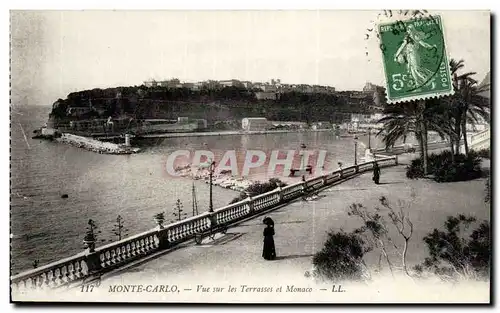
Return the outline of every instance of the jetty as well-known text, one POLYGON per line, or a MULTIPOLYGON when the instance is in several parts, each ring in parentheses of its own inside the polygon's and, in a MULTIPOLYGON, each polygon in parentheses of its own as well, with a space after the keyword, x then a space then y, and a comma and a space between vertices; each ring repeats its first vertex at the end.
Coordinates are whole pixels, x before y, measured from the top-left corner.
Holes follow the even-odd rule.
POLYGON ((136 147, 131 147, 127 138, 125 144, 117 144, 109 142, 106 142, 86 137, 76 135, 68 133, 63 133, 53 139, 57 141, 63 143, 68 144, 91 151, 104 154, 129 154, 136 153, 140 151, 140 149, 136 147))
POLYGON ((34 135, 31 139, 42 139, 51 140, 81 148, 98 153, 105 154, 130 154, 139 152, 140 148, 130 146, 130 133, 118 137, 120 138, 124 138, 124 144, 119 144, 103 141, 93 138, 60 131, 57 129, 44 126, 33 131, 34 135))

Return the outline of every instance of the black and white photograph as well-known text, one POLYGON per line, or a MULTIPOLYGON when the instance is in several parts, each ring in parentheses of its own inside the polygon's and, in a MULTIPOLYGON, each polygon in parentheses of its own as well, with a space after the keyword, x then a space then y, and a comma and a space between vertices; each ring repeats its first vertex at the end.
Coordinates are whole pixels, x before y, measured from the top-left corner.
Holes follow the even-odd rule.
POLYGON ((264 10, 55 10, 10 9, 10 301, 16 303, 230 303, 305 303, 350 304, 413 303, 490 304, 492 258, 491 87, 492 12, 485 10, 380 9, 354 10, 300 9, 264 10))

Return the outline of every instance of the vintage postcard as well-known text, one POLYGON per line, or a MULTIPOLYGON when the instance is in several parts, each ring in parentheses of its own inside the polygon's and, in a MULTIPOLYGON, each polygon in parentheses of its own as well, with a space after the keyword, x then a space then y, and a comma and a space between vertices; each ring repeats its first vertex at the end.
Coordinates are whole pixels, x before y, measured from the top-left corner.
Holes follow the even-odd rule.
POLYGON ((11 302, 219 303, 491 303, 491 276, 490 81, 490 11, 385 10, 278 10, 198 11, 194 10, 108 11, 10 11, 10 128, 11 132, 10 235, 10 276, 11 302))

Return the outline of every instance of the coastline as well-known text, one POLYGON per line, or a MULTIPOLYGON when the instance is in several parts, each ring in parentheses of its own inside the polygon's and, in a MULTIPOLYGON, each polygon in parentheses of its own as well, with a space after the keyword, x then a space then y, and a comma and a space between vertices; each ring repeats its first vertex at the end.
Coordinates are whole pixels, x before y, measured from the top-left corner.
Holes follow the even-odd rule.
MULTIPOLYGON (((239 192, 243 192, 247 188, 253 184, 258 183, 255 181, 231 175, 224 172, 214 173, 212 179, 212 185, 221 187, 226 189, 230 189, 239 192)), ((210 174, 208 170, 199 168, 198 170, 193 170, 193 167, 191 165, 187 165, 187 166, 179 168, 175 170, 177 174, 181 177, 191 180, 191 181, 198 180, 204 181, 206 184, 210 184, 209 178, 210 174)))
MULTIPOLYGON (((243 131, 239 130, 233 131, 221 131, 199 132, 190 132, 168 133, 149 134, 143 135, 135 135, 135 138, 165 138, 188 137, 218 136, 247 135, 272 134, 281 133, 286 133, 295 132, 299 133, 314 132, 318 132, 335 131, 332 129, 319 129, 315 130, 309 129, 306 130, 302 129, 300 130, 273 130, 251 131, 243 131)), ((118 136, 103 136, 96 135, 92 136, 97 139, 111 139, 118 138, 118 136)), ((346 136, 346 134, 342 134, 341 136, 346 136)))

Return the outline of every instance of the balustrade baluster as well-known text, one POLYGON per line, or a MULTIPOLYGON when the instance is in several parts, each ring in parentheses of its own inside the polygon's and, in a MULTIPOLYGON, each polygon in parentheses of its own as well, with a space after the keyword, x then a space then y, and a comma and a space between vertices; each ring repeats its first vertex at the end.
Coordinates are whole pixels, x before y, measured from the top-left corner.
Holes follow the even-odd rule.
POLYGON ((139 254, 143 254, 144 252, 144 239, 139 239, 137 242, 139 247, 138 248, 138 252, 139 254))
POLYGON ((56 273, 57 269, 54 269, 50 271, 51 275, 51 284, 52 286, 56 286, 57 285, 56 281, 57 277, 56 279, 56 273))
POLYGON ((169 230, 169 231, 171 239, 171 241, 176 241, 177 239, 176 232, 177 234, 177 228, 175 227, 169 230))
POLYGON ((43 278, 42 274, 40 274, 36 276, 35 283, 35 289, 40 289, 43 284, 43 279, 41 278, 43 278))
POLYGON ((151 236, 147 236, 145 239, 146 245, 146 252, 149 253, 153 248, 152 244, 152 240, 151 236))
POLYGON ((50 284, 49 275, 52 271, 47 271, 49 272, 45 272, 45 278, 43 282, 44 283, 46 288, 50 288, 50 284))
POLYGON ((77 276, 76 263, 72 263, 70 264, 71 272, 70 270, 71 280, 76 280, 77 278, 77 276))
POLYGON ((115 248, 114 247, 115 255, 115 263, 120 264, 123 260, 123 245, 122 247, 121 245, 115 248))
POLYGON ((115 249, 111 249, 110 251, 109 249, 109 253, 110 259, 109 257, 110 265, 114 265, 116 262, 116 253, 115 249))
POLYGON ((69 266, 71 265, 67 264, 69 265, 65 265, 65 274, 64 272, 65 279, 65 283, 70 282, 71 280, 69 266))
POLYGON ((125 260, 124 255, 124 246, 120 246, 117 250, 117 262, 120 263, 124 261, 125 260))
POLYGON ((178 229, 178 238, 180 241, 183 237, 183 225, 179 225, 177 229, 178 229))
POLYGON ((83 275, 83 269, 82 262, 84 261, 79 261, 75 264, 77 265, 76 274, 76 278, 81 278, 83 275))
POLYGON ((155 240, 154 239, 154 235, 150 235, 146 238, 148 239, 148 244, 147 251, 149 252, 153 250, 154 250, 154 244, 155 240))
POLYGON ((139 248, 139 244, 137 240, 133 240, 135 241, 132 241, 132 257, 136 258, 135 257, 140 253, 139 248))
POLYGON ((139 256, 141 253, 141 249, 140 240, 135 240, 134 242, 135 250, 134 248, 135 256, 139 256))
POLYGON ((169 229, 166 230, 166 237, 167 241, 172 242, 173 240, 172 231, 173 230, 169 228, 169 229))
POLYGON ((103 262, 104 266, 110 266, 111 264, 111 256, 109 252, 109 249, 108 251, 104 251, 104 258, 103 262))
POLYGON ((157 235, 155 234, 156 235, 151 235, 151 248, 154 250, 156 250, 158 246, 157 235))
POLYGON ((130 243, 127 243, 125 246, 125 259, 127 259, 131 258, 131 247, 130 243))
POLYGON ((135 257, 137 254, 137 250, 136 243, 137 242, 133 241, 131 243, 131 247, 130 254, 131 252, 131 257, 135 257))

